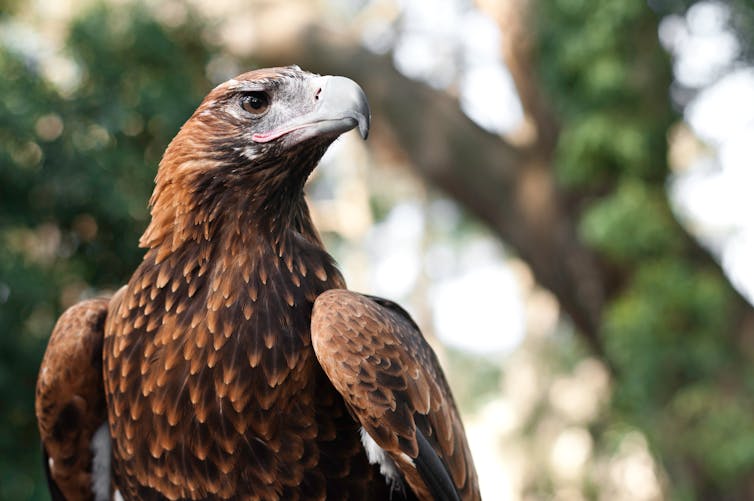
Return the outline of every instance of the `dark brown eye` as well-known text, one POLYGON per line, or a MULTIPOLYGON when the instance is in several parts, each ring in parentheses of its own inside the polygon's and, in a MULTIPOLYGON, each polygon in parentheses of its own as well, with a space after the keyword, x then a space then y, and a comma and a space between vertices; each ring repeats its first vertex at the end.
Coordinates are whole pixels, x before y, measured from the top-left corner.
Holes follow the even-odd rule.
POLYGON ((241 104, 244 110, 254 115, 260 115, 268 109, 269 105, 269 97, 265 92, 255 91, 244 95, 241 99, 241 104))

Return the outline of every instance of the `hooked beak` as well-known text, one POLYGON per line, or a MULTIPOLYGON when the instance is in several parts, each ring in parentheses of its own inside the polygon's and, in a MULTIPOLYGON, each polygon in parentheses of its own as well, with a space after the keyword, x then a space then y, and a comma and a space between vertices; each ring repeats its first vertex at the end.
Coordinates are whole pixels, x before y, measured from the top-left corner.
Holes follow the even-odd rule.
POLYGON ((323 76, 314 78, 314 98, 316 102, 314 109, 309 113, 293 119, 280 128, 267 132, 254 134, 251 139, 257 143, 265 143, 296 132, 291 138, 294 144, 302 142, 313 137, 336 137, 356 127, 363 139, 367 138, 370 125, 370 111, 367 99, 361 87, 353 81, 347 78, 338 76, 323 76))

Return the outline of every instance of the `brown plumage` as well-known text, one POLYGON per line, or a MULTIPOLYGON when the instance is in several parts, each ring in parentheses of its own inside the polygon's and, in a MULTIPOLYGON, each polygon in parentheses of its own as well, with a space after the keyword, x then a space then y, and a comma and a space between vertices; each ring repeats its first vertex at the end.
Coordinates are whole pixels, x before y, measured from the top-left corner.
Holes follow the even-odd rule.
POLYGON ((478 499, 477 480, 458 413, 436 358, 409 317, 393 304, 342 290, 346 285, 314 229, 303 195, 303 185, 332 140, 356 126, 365 137, 370 113, 360 87, 343 77, 320 77, 290 66, 246 73, 213 89, 171 143, 160 164, 151 201, 152 219, 140 242, 148 251, 128 283, 109 300, 92 300, 70 308, 59 320, 45 354, 37 387, 37 412, 53 497, 64 499, 106 499, 118 493, 125 499, 430 499, 478 499), (107 420, 112 451, 105 449, 94 432, 107 420))

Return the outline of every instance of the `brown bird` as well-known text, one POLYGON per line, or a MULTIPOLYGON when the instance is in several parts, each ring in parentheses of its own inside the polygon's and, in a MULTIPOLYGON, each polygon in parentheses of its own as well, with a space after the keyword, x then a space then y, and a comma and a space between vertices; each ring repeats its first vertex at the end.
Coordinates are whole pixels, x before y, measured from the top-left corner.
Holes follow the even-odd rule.
POLYGON ((214 88, 169 145, 160 164, 151 203, 151 222, 139 241, 147 253, 131 278, 112 298, 85 301, 70 308, 58 320, 45 353, 37 383, 36 408, 52 499, 194 499, 414 499, 471 500, 479 498, 477 478, 459 414, 437 358, 408 314, 391 301, 350 292, 314 228, 304 197, 304 183, 330 144, 341 134, 355 127, 366 139, 371 115, 363 91, 355 82, 342 77, 313 75, 295 66, 247 72, 214 88))

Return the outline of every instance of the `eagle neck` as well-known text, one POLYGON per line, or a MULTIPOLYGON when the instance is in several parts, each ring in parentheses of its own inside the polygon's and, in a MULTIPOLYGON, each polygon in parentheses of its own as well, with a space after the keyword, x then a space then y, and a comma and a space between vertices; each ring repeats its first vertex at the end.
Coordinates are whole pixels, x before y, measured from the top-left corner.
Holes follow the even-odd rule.
POLYGON ((290 165, 255 164, 254 168, 247 166, 213 165, 207 159, 198 169, 194 160, 175 168, 163 165, 158 172, 156 188, 150 201, 152 218, 140 241, 140 246, 159 250, 161 254, 173 252, 184 246, 221 244, 227 246, 235 240, 277 245, 287 239, 286 235, 292 231, 304 235, 306 239, 319 244, 319 238, 311 220, 303 189, 308 176, 316 165, 317 157, 305 158, 297 157, 297 161, 289 160, 290 165))

